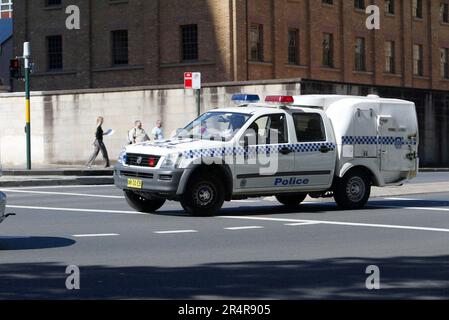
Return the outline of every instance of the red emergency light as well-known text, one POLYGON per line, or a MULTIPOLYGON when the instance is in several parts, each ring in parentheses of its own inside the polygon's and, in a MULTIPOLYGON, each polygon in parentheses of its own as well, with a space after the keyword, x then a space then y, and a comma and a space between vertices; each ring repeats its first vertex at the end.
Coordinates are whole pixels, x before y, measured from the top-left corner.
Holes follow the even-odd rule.
POLYGON ((278 103, 289 104, 294 103, 294 100, 293 96, 267 96, 265 100, 265 102, 274 103, 278 103))
POLYGON ((157 159, 153 158, 149 158, 148 161, 149 168, 150 167, 152 168, 155 167, 157 163, 157 159))

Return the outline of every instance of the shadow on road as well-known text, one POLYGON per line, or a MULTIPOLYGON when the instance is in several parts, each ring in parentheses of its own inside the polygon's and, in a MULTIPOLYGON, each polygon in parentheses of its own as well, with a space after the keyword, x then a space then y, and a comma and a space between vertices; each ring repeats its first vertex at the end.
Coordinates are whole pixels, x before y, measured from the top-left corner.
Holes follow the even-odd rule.
POLYGON ((223 263, 217 263, 186 267, 154 267, 150 266, 130 267, 80 266, 81 280, 81 291, 69 291, 65 289, 65 266, 52 263, 24 264, 0 264, 0 299, 43 299, 47 298, 62 299, 90 299, 94 298, 109 299, 127 299, 131 298, 160 299, 228 298, 233 299, 253 298, 292 299, 400 299, 449 298, 449 256, 436 256, 434 257, 397 257, 373 259, 349 258, 341 258, 306 261, 274 261, 223 263), (365 288, 366 277, 365 270, 368 265, 378 265, 381 271, 381 290, 370 291, 365 288))
POLYGON ((71 239, 55 237, 0 237, 0 251, 34 250, 41 249, 57 248, 66 247, 74 245, 77 242, 71 239))

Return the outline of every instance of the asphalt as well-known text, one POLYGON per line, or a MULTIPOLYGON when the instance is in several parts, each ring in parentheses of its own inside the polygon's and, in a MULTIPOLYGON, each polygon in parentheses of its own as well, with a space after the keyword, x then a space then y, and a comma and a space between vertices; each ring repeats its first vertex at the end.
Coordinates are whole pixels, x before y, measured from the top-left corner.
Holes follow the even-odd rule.
POLYGON ((378 299, 411 299, 449 298, 449 192, 372 199, 366 209, 354 211, 339 210, 333 202, 307 202, 298 209, 286 210, 271 198, 257 199, 228 203, 217 217, 200 218, 187 216, 176 202, 168 202, 157 215, 137 214, 127 206, 120 191, 111 186, 67 186, 60 187, 18 188, 5 190, 8 196, 8 211, 18 213, 0 225, 0 299, 131 299, 378 299), (65 288, 67 265, 78 265, 81 273, 81 290, 71 291, 65 288), (380 290, 366 290, 366 269, 370 264, 380 267, 380 290))

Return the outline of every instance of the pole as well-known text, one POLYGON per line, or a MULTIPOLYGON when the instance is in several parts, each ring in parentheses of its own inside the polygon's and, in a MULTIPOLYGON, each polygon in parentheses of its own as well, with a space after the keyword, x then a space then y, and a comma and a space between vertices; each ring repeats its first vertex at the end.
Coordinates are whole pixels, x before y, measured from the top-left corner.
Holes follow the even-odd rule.
POLYGON ((197 108, 197 112, 198 118, 201 114, 201 89, 196 89, 196 100, 197 108))
POLYGON ((25 80, 25 87, 26 109, 26 148, 27 166, 27 170, 31 170, 32 167, 31 162, 31 114, 30 91, 30 62, 29 64, 30 56, 30 47, 28 41, 24 45, 24 58, 25 80))

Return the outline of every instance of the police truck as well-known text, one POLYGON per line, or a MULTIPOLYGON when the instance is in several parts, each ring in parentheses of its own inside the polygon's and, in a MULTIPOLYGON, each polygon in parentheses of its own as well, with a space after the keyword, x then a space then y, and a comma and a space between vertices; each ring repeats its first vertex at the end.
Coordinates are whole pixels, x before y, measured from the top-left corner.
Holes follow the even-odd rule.
POLYGON ((377 95, 361 96, 327 95, 269 96, 261 103, 258 95, 236 94, 233 98, 235 106, 212 110, 205 113, 167 140, 130 145, 121 152, 114 173, 115 186, 123 190, 128 204, 137 211, 151 213, 161 208, 167 200, 179 201, 186 212, 193 215, 215 215, 226 201, 273 196, 283 205, 296 208, 309 196, 314 198, 333 197, 340 208, 347 209, 359 209, 365 206, 369 198, 372 187, 398 186, 417 175, 419 162, 418 151, 419 139, 417 117, 414 103, 405 100, 381 98, 377 95))

